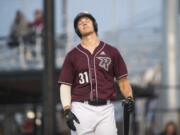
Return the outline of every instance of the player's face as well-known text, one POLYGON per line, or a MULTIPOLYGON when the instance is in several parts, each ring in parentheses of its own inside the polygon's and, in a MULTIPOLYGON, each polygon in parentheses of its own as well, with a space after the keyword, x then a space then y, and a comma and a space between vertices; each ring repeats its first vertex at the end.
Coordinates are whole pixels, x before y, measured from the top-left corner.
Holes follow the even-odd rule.
POLYGON ((79 19, 78 24, 78 28, 82 36, 86 36, 94 32, 95 32, 94 29, 93 23, 91 19, 87 17, 83 17, 79 19))

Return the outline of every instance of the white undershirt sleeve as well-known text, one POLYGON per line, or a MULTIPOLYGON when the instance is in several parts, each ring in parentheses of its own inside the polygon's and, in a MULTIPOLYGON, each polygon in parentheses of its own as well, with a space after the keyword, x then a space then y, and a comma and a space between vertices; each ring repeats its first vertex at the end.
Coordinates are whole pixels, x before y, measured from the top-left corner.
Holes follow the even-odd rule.
POLYGON ((67 106, 70 106, 71 104, 71 86, 70 85, 62 84, 61 83, 60 90, 60 98, 63 108, 67 106))

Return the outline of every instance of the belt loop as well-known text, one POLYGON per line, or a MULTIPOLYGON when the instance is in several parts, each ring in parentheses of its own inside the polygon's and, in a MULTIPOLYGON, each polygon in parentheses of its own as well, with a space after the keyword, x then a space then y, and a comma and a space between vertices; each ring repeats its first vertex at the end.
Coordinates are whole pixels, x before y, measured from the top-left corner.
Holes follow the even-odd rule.
POLYGON ((84 104, 88 104, 88 101, 84 101, 84 104))
POLYGON ((107 105, 111 103, 111 101, 109 100, 107 100, 107 105))

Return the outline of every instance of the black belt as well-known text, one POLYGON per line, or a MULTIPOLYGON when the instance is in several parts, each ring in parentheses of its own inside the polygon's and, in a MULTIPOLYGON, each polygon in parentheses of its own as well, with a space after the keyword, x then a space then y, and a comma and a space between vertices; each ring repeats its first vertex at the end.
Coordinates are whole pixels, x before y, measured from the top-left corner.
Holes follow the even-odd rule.
POLYGON ((85 101, 78 101, 76 102, 81 102, 87 104, 95 106, 98 106, 107 105, 111 103, 111 100, 94 100, 92 101, 89 100, 85 101))

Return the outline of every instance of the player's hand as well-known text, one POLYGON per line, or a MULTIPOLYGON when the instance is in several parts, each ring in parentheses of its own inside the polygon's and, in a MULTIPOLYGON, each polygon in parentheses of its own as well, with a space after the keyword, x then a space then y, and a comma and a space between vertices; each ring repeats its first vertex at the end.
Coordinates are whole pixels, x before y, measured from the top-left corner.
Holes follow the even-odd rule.
POLYGON ((134 97, 127 97, 124 102, 123 104, 125 108, 126 107, 127 108, 127 112, 131 113, 132 112, 134 111, 135 106, 135 102, 133 98, 134 97))
POLYGON ((74 119, 76 123, 77 121, 78 125, 80 123, 78 119, 77 118, 74 113, 72 113, 70 109, 68 109, 64 111, 64 114, 66 121, 67 124, 70 129, 76 131, 76 129, 74 125, 74 121, 73 123, 74 119))

